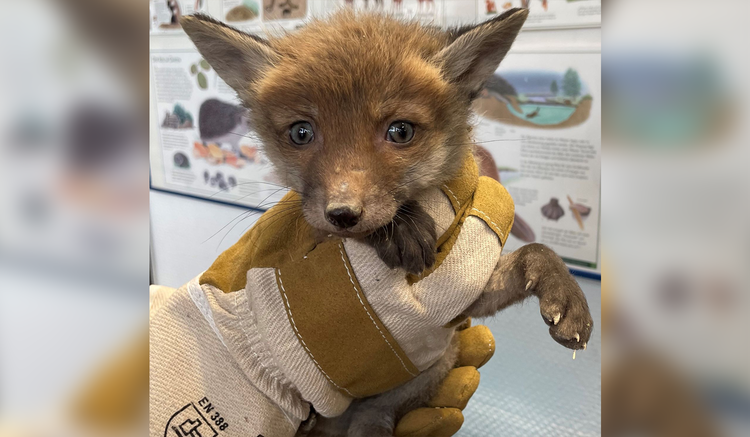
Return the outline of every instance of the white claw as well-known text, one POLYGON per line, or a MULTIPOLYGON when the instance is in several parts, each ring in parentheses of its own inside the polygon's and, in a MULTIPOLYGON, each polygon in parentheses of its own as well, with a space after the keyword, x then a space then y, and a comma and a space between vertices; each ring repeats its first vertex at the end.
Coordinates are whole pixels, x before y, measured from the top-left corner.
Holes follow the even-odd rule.
POLYGON ((587 343, 584 343, 583 346, 583 350, 586 350, 587 346, 587 343))
POLYGON ((576 333, 574 337, 576 340, 576 342, 580 342, 580 337, 578 333, 576 333))
POLYGON ((526 285, 526 291, 527 291, 531 288, 533 281, 530 280, 526 285))
POLYGON ((559 322, 561 318, 561 314, 559 313, 553 317, 553 325, 557 325, 559 322))
POLYGON ((573 353, 573 360, 575 360, 576 354, 576 350, 574 350, 573 353))

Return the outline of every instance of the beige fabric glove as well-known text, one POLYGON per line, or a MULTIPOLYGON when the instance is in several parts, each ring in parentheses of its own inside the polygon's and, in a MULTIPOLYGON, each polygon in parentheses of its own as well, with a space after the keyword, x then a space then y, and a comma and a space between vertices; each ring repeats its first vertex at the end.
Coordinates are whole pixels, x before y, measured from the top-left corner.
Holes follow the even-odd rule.
MULTIPOLYGON (((481 325, 471 327, 469 319, 458 329, 459 353, 457 367, 450 372, 427 407, 419 408, 408 413, 398 422, 395 432, 396 437, 446 437, 454 435, 463 424, 462 411, 477 388, 480 380, 477 369, 486 363, 494 354, 495 346, 494 338, 488 327, 481 325)), ((118 359, 108 362, 90 383, 86 386, 75 404, 75 415, 85 422, 96 425, 105 430, 119 430, 133 424, 148 402, 145 390, 146 380, 141 384, 136 381, 146 378, 145 364, 148 348, 147 342, 139 341, 127 346, 123 354, 118 354, 118 359)), ((167 287, 151 287, 151 312, 156 311, 174 290, 167 287)))
MULTIPOLYGON (((398 423, 395 432, 396 437, 448 437, 454 435, 463 424, 462 411, 479 385, 479 373, 477 369, 486 363, 494 354, 495 344, 493 336, 488 327, 481 325, 470 327, 470 319, 459 328, 458 337, 460 351, 456 368, 450 372, 427 407, 416 409, 406 414, 398 423)), ((103 430, 118 431, 133 425, 148 403, 146 388, 147 377, 143 360, 147 359, 148 345, 139 335, 139 340, 128 346, 123 354, 118 354, 117 360, 109 361, 84 389, 74 406, 75 415, 86 423, 95 424, 103 430)), ((151 289, 151 310, 156 310, 163 298, 168 296, 174 290, 165 287, 151 289)))
POLYGON ((495 346, 494 338, 488 327, 481 325, 471 327, 468 319, 459 329, 458 335, 459 347, 458 367, 452 370, 441 384, 436 394, 431 400, 428 407, 419 408, 408 413, 398 422, 395 431, 395 437, 451 437, 461 428, 464 419, 462 413, 469 400, 478 387, 480 376, 477 369, 486 363, 494 354, 495 346))

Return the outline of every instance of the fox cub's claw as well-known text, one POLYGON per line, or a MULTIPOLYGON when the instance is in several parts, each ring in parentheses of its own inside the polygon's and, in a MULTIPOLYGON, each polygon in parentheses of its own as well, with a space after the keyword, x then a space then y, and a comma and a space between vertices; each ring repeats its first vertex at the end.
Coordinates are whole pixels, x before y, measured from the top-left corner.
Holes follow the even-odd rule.
POLYGON ((391 268, 401 267, 409 273, 417 275, 434 264, 437 238, 434 220, 421 208, 417 202, 411 201, 401 206, 391 222, 387 225, 380 228, 367 237, 368 242, 373 246, 384 263, 391 268))

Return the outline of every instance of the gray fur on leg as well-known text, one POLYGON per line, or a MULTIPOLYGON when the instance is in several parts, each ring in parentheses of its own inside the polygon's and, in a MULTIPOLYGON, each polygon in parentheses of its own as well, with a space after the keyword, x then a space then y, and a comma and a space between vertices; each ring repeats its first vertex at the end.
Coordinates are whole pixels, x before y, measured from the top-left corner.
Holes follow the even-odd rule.
POLYGON ((435 393, 438 386, 455 365, 457 358, 457 344, 454 338, 446 352, 435 364, 407 383, 380 395, 357 401, 356 411, 349 428, 348 437, 373 437, 382 435, 373 433, 373 429, 384 430, 383 436, 392 436, 395 424, 406 412, 426 405, 429 400, 435 393))
POLYGON ((541 315, 546 323, 550 326, 549 331, 554 340, 566 347, 573 349, 583 349, 593 330, 593 324, 585 296, 563 261, 552 249, 541 244, 535 243, 524 246, 509 254, 502 256, 499 263, 483 293, 465 312, 468 316, 483 317, 493 315, 504 308, 534 295, 539 298, 541 315))
POLYGON ((335 418, 327 418, 319 417, 316 427, 308 436, 312 437, 391 437, 397 421, 409 411, 426 405, 429 400, 435 393, 438 386, 455 365, 458 352, 457 343, 454 338, 445 354, 434 364, 415 378, 403 385, 382 394, 354 401, 343 415, 335 418))

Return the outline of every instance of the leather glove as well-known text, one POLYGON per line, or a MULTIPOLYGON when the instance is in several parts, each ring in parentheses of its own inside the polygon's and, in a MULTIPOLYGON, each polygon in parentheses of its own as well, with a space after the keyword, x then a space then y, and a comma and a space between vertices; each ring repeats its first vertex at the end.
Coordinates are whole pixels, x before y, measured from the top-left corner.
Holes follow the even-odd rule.
POLYGON ((488 327, 481 325, 470 327, 470 319, 458 328, 459 355, 456 368, 450 371, 438 388, 436 394, 430 401, 428 407, 418 408, 409 412, 397 423, 394 433, 396 437, 451 437, 462 427, 463 417, 462 411, 478 387, 480 376, 477 369, 486 363, 494 354, 495 346, 494 338, 488 327))

